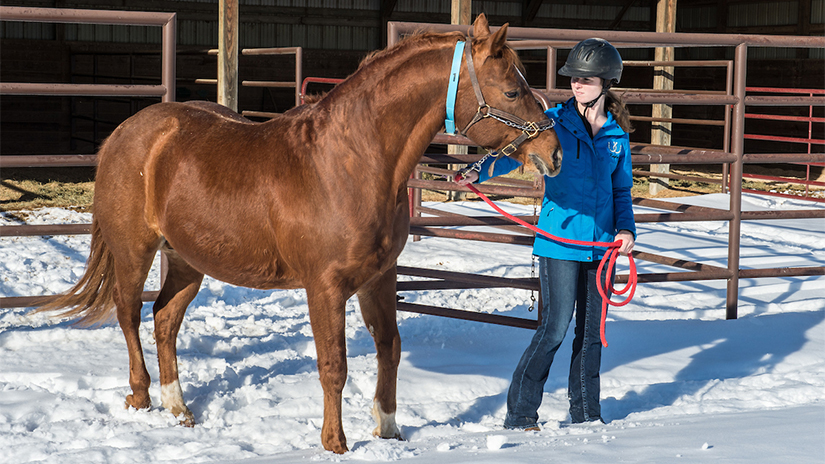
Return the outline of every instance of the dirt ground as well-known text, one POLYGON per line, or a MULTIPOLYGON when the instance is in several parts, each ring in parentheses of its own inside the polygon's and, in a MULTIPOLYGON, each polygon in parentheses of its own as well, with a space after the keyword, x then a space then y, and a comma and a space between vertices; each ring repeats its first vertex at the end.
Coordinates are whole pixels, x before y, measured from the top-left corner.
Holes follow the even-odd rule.
MULTIPOLYGON (((69 168, 7 168, 0 171, 0 211, 11 211, 28 210, 46 207, 62 207, 82 211, 91 211, 94 188, 94 169, 89 167, 73 167, 69 168)), ((706 167, 673 165, 670 173, 700 178, 707 178, 708 182, 681 180, 670 180, 667 189, 654 196, 649 193, 649 184, 647 177, 635 176, 632 194, 638 197, 651 198, 678 197, 721 192, 721 170, 720 166, 706 167)), ((792 177, 804 179, 806 175, 805 166, 779 165, 747 165, 744 172, 754 174, 792 177)), ((779 182, 759 182, 747 180, 742 185, 748 189, 786 193, 803 196, 805 192, 804 185, 779 182)), ((426 190, 422 193, 423 201, 447 201, 447 192, 426 190)), ((812 167, 810 175, 811 180, 825 181, 825 174, 822 167, 812 167)), ((528 198, 516 198, 494 197, 494 199, 532 205, 533 200, 528 198)), ((825 187, 813 187, 809 189, 809 196, 825 198, 825 187)), ((508 176, 525 180, 533 180, 533 173, 527 172, 522 174, 513 173, 508 176)), ((474 195, 469 194, 468 200, 478 199, 474 195)))

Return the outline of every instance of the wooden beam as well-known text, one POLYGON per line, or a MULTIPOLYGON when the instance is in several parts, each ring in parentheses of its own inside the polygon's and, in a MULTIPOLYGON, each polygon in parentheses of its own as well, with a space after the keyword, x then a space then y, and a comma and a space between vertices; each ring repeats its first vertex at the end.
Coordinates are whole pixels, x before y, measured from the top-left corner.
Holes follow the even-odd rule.
POLYGON ((218 103, 238 112, 238 31, 239 17, 238 0, 219 0, 219 27, 218 50, 218 103))
MULTIPOLYGON (((656 26, 656 32, 675 32, 676 12, 676 6, 677 0, 658 0, 656 26)), ((672 90, 674 69, 672 66, 662 67, 656 66, 654 70, 654 77, 653 88, 657 90, 672 90)), ((668 122, 660 122, 652 124, 651 131, 651 144, 658 145, 670 145, 672 124, 668 122)), ((655 195, 661 191, 667 189, 669 182, 667 178, 651 177, 649 187, 650 194, 655 195)), ((652 106, 652 118, 672 118, 672 105, 657 104, 652 106)), ((655 52, 655 61, 674 61, 674 47, 656 47, 655 52)), ((655 164, 650 167, 651 172, 669 173, 669 164, 655 164)))
POLYGON ((464 25, 468 25, 472 23, 472 0, 452 0, 451 7, 451 24, 464 25))
MULTIPOLYGON (((472 0, 452 0, 451 7, 451 24, 462 25, 469 25, 472 21, 472 0)), ((447 150, 449 155, 464 155, 468 154, 468 147, 463 145, 448 145, 447 150)), ((467 197, 467 192, 453 191, 447 191, 448 200, 457 201, 463 200, 467 197)), ((450 170, 455 170, 460 169, 464 165, 449 165, 450 170)))

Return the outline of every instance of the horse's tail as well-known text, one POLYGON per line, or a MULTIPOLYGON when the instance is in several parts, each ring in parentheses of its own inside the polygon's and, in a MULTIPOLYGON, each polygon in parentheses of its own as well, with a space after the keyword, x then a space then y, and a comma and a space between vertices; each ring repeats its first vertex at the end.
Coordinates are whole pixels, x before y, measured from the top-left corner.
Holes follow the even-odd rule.
POLYGON ((46 297, 37 302, 39 307, 34 312, 51 312, 67 309, 54 317, 67 317, 75 319, 75 325, 86 327, 105 324, 113 319, 115 306, 114 293, 115 286, 114 259, 112 252, 104 242, 98 222, 94 219, 92 225, 91 251, 87 263, 85 272, 80 281, 64 294, 46 297))

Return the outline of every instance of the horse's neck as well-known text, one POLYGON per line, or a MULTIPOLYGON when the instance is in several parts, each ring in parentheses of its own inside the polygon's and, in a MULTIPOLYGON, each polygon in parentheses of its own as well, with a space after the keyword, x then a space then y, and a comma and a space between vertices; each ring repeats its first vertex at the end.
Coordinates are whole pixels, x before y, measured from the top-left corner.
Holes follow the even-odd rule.
MULTIPOLYGON (((447 83, 449 73, 451 50, 448 44, 429 47, 427 51, 409 50, 389 56, 377 58, 375 62, 367 65, 358 72, 350 86, 341 89, 340 95, 328 103, 334 106, 340 104, 349 114, 339 122, 347 126, 347 132, 358 131, 360 136, 368 139, 359 141, 373 146, 381 160, 373 168, 382 168, 387 171, 383 175, 392 175, 394 187, 406 181, 424 151, 443 123, 447 83)), ((353 155, 363 157, 365 153, 356 153, 353 155)), ((376 159, 368 156, 367 160, 376 159)))

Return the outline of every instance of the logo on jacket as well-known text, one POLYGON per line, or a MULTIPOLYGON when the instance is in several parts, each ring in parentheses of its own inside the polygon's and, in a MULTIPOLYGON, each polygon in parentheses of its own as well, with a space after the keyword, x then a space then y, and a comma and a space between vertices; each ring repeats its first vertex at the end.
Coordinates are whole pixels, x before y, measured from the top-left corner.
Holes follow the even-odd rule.
POLYGON ((618 158, 621 152, 621 146, 619 142, 617 141, 609 141, 608 144, 608 150, 612 158, 618 158))

